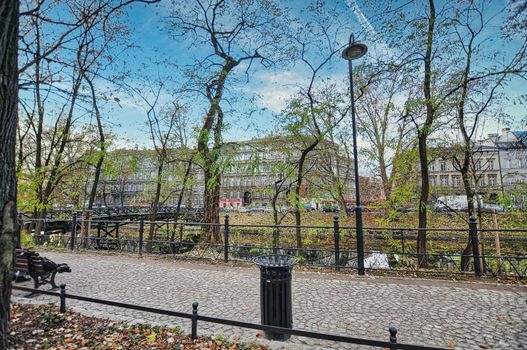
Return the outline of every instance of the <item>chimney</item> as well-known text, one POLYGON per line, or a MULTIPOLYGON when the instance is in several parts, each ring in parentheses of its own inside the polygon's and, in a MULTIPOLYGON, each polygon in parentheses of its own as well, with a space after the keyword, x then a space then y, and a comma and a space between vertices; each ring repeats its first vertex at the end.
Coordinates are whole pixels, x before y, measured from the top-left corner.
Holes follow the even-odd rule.
POLYGON ((497 138, 498 136, 498 134, 496 133, 490 133, 489 135, 488 133, 488 138, 493 139, 493 138, 497 138))
POLYGON ((510 128, 502 128, 501 132, 502 130, 502 133, 505 133, 510 132, 510 128))

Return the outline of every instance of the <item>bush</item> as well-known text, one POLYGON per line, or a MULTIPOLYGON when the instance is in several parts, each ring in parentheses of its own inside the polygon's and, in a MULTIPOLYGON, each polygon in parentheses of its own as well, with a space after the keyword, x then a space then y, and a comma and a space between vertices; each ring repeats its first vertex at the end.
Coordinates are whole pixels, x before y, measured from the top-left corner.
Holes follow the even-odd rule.
POLYGON ((36 246, 35 242, 32 236, 23 231, 22 231, 20 235, 21 239, 21 247, 29 249, 34 249, 36 246))

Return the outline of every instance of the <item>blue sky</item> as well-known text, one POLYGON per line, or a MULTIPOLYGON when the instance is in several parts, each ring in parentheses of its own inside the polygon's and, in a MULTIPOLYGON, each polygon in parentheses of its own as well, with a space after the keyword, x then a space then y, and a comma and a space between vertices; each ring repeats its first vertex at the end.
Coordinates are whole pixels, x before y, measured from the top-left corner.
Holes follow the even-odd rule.
MULTIPOLYGON (((172 98, 171 89, 177 89, 183 80, 179 70, 174 66, 158 70, 155 62, 167 58, 175 65, 181 67, 191 63, 193 52, 188 42, 182 42, 180 38, 171 38, 167 32, 165 17, 171 5, 170 1, 162 0, 161 4, 153 5, 134 5, 129 12, 133 40, 137 48, 130 50, 125 61, 126 68, 133 72, 126 82, 133 86, 142 86, 146 76, 154 81, 157 74, 165 83, 165 90, 162 95, 161 102, 169 102, 172 98)), ((230 87, 231 93, 238 93, 247 98, 259 96, 254 102, 244 102, 236 105, 236 110, 227 115, 228 128, 225 134, 225 140, 231 141, 248 139, 263 134, 272 128, 272 115, 279 112, 284 106, 286 100, 296 92, 299 85, 305 84, 307 77, 305 69, 298 65, 278 68, 270 71, 255 68, 248 83, 238 83, 230 87), (249 116, 247 110, 258 110, 249 116)), ((146 114, 140 102, 120 91, 114 94, 120 101, 119 105, 113 103, 106 106, 107 120, 114 124, 113 132, 120 137, 119 145, 149 147, 149 139, 146 135, 146 114)), ((362 32, 370 36, 376 34, 375 13, 368 13, 368 8, 359 1, 349 1, 341 9, 343 17, 349 21, 349 25, 357 33, 362 32)), ((327 69, 321 72, 321 77, 330 77, 344 84, 347 78, 347 63, 338 57, 327 69)), ((193 120, 198 124, 205 110, 205 105, 194 99, 188 99, 189 112, 193 120)), ((509 96, 516 96, 527 93, 523 81, 513 81, 503 92, 509 96)), ((518 121, 526 115, 525 106, 511 105, 504 109, 513 116, 512 122, 518 121)), ((496 132, 504 125, 494 120, 486 123, 484 132, 496 132)), ((497 8, 503 7, 504 1, 495 1, 491 4, 497 8)), ((303 2, 298 1, 293 3, 300 9, 303 2)), ((371 52, 385 48, 370 47, 371 52)), ((516 45, 512 42, 508 48, 512 49, 516 45)), ((497 17, 496 21, 501 22, 502 17, 497 17)), ((243 69, 237 69, 239 74, 243 69)))

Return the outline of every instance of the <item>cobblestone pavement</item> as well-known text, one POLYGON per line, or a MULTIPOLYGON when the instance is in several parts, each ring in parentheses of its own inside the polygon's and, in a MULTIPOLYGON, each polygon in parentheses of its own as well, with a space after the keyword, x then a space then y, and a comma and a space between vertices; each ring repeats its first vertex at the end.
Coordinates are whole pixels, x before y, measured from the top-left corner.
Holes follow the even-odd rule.
MULTIPOLYGON (((527 349, 527 287, 494 285, 489 283, 475 283, 408 279, 360 278, 355 276, 295 271, 293 277, 293 314, 294 328, 381 340, 388 340, 388 326, 397 326, 399 342, 464 349, 527 349)), ((199 300, 199 314, 258 323, 260 315, 259 306, 259 274, 257 268, 202 264, 149 258, 140 259, 127 256, 45 252, 45 256, 59 263, 66 262, 71 266, 73 273, 58 275, 57 283, 66 283, 69 293, 191 313, 191 303, 199 300)), ((88 315, 156 324, 179 325, 189 332, 190 321, 188 320, 69 300, 68 307, 88 315)), ((284 346, 288 349, 358 349, 352 345, 297 337, 292 337, 287 343, 270 343, 273 348, 284 346)), ((200 322, 198 326, 198 334, 220 334, 227 336, 238 334, 247 340, 255 339, 256 331, 200 322)), ((42 295, 31 298, 31 302, 57 302, 57 298, 42 295)), ((26 300, 20 291, 14 291, 15 300, 26 300)))

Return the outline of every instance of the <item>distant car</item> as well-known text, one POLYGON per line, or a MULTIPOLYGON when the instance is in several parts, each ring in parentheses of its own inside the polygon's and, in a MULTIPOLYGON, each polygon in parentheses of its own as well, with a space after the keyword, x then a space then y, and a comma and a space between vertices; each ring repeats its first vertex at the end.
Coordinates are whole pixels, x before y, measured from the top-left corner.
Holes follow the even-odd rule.
POLYGON ((501 212, 504 211, 504 207, 498 204, 483 204, 482 208, 485 210, 489 210, 491 211, 493 210, 501 212))
POLYGON ((315 210, 314 206, 310 203, 306 203, 305 205, 304 203, 304 209, 309 212, 309 211, 313 211, 315 210))
POLYGON ((277 208, 277 211, 281 213, 289 212, 293 212, 294 210, 294 208, 286 206, 282 206, 277 208))
POLYGON ((336 212, 340 211, 340 207, 337 205, 330 205, 332 206, 327 206, 323 208, 322 209, 323 212, 336 212))
POLYGON ((253 207, 249 209, 251 213, 252 212, 263 212, 265 208, 260 206, 256 207, 253 207))
POLYGON ((442 203, 435 203, 433 208, 435 212, 447 212, 451 210, 444 204, 442 203))

